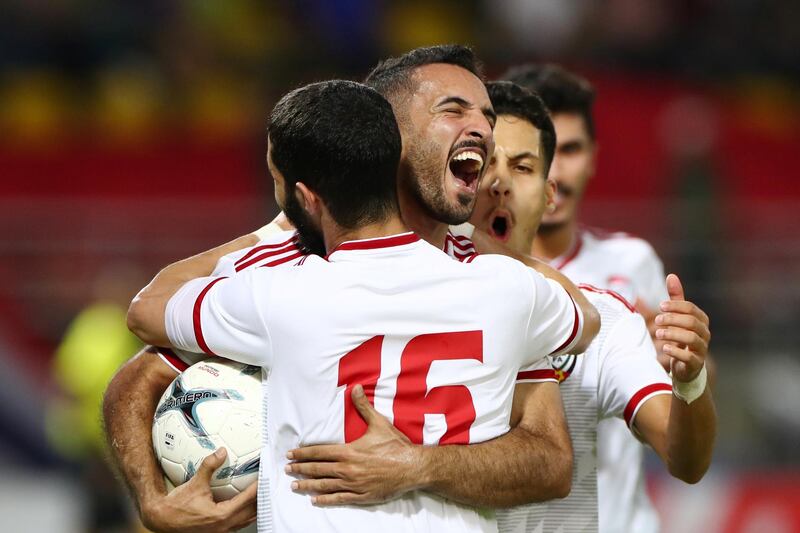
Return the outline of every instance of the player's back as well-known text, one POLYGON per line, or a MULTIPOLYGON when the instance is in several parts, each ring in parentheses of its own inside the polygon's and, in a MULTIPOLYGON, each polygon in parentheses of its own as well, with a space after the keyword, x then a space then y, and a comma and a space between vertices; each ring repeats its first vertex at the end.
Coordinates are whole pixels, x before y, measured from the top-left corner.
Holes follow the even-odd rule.
POLYGON ((507 431, 515 378, 518 369, 571 342, 577 330, 560 299, 560 313, 537 313, 559 289, 554 286, 515 261, 499 256, 481 256, 470 264, 458 263, 412 234, 389 238, 346 243, 325 259, 310 257, 301 265, 274 274, 269 287, 269 308, 276 312, 262 317, 270 332, 273 355, 268 386, 266 433, 268 438, 269 472, 262 472, 262 490, 269 492, 272 511, 259 523, 283 531, 493 531, 495 522, 477 511, 424 493, 412 493, 388 503, 364 508, 318 508, 311 505, 308 495, 292 493, 290 486, 293 479, 284 472, 286 451, 303 445, 350 441, 359 437, 366 428, 350 401, 350 387, 361 383, 377 409, 417 444, 464 444, 488 440, 507 431))

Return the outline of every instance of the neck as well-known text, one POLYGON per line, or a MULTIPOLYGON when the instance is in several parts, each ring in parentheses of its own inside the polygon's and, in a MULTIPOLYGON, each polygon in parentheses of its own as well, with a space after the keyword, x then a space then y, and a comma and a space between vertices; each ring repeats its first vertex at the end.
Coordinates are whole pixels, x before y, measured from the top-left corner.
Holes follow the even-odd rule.
POLYGON ((548 260, 554 259, 566 253, 572 245, 576 237, 578 228, 577 221, 574 219, 558 227, 545 229, 538 232, 533 242, 531 250, 531 255, 548 260))
POLYGON ((398 215, 392 215, 385 220, 352 229, 346 229, 339 226, 331 220, 323 221, 323 231, 326 249, 329 253, 342 243, 348 241, 376 238, 384 237, 407 232, 410 230, 398 215))
POLYGON ((418 201, 414 198, 401 186, 398 192, 398 198, 403 220, 411 231, 413 231, 430 244, 440 249, 444 247, 446 236, 449 226, 429 216, 420 205, 418 201))

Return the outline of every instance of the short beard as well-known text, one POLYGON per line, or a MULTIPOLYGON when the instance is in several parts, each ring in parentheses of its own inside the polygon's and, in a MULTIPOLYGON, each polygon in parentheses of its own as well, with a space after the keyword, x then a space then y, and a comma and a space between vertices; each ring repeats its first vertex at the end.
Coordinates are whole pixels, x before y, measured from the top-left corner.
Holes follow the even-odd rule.
POLYGON ((299 244, 302 252, 306 254, 312 254, 322 256, 326 256, 326 248, 323 235, 314 225, 307 213, 302 208, 294 195, 293 187, 291 191, 287 190, 285 204, 282 208, 288 220, 290 221, 297 231, 299 244))
POLYGON ((471 216, 474 206, 475 196, 463 195, 459 196, 457 205, 452 205, 447 202, 443 180, 447 169, 436 163, 440 152, 438 145, 432 142, 421 142, 421 139, 416 139, 410 145, 405 165, 407 170, 405 185, 429 217, 442 223, 456 225, 466 222, 471 216))

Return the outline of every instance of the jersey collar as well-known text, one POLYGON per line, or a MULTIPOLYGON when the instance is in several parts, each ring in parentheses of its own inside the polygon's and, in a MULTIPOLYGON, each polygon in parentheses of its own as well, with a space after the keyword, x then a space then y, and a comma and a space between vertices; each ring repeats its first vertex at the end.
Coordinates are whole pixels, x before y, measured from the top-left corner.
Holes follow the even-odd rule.
POLYGON ((347 241, 340 244, 329 253, 325 258, 327 261, 335 253, 345 251, 372 250, 390 248, 412 244, 417 242, 421 239, 418 235, 412 232, 406 232, 406 233, 376 238, 347 241))

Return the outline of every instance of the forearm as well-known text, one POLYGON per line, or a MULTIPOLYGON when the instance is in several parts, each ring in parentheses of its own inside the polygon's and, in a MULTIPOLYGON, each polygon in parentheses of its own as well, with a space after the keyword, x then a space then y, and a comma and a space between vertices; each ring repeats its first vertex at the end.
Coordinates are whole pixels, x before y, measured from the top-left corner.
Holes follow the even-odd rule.
POLYGON ((119 472, 128 486, 140 511, 145 510, 149 503, 166 494, 163 475, 154 455, 152 444, 152 426, 153 416, 160 396, 176 375, 158 356, 152 348, 146 348, 123 366, 112 379, 106 391, 103 402, 103 419, 111 456, 119 472))
POLYGON ((569 493, 571 470, 571 448, 565 449, 546 435, 535 435, 518 426, 502 436, 488 442, 466 446, 449 446, 425 447, 422 456, 420 481, 419 488, 470 506, 501 508, 564 497, 569 493))
POLYGON ((672 398, 667 433, 665 454, 663 458, 671 475, 688 483, 696 483, 701 479, 710 466, 716 434, 716 414, 711 391, 708 385, 703 394, 689 405, 674 396, 672 398))
POLYGON ((600 318, 596 309, 588 300, 583 293, 572 281, 559 271, 542 261, 527 255, 518 253, 492 239, 485 232, 476 229, 472 238, 477 250, 481 253, 490 253, 504 255, 514 258, 548 278, 558 283, 569 293, 583 314, 583 330, 581 338, 573 349, 572 353, 581 353, 586 350, 600 329, 600 318))
POLYGON ((172 264, 162 269, 150 283, 136 295, 129 309, 127 319, 129 329, 147 344, 166 346, 171 345, 165 329, 164 318, 167 302, 184 284, 193 279, 210 275, 220 259, 224 256, 257 243, 259 239, 253 234, 248 234, 215 248, 172 264))

